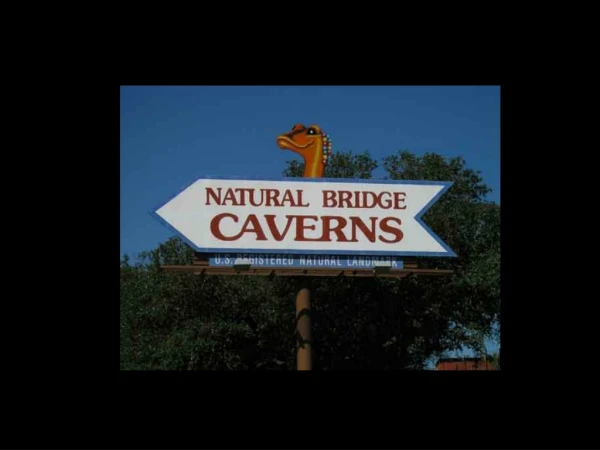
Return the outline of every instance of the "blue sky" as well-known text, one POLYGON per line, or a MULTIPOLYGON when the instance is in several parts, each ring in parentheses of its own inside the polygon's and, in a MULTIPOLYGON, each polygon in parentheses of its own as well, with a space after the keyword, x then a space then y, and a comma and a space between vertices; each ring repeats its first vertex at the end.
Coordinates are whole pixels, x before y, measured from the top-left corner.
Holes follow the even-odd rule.
MULTIPOLYGON (((403 148, 421 154, 431 150, 446 156, 463 156, 471 168, 481 170, 485 182, 493 189, 489 199, 500 203, 500 88, 496 86, 137 86, 121 86, 120 110, 121 253, 135 254, 152 249, 172 235, 170 231, 150 216, 149 211, 203 175, 280 177, 288 160, 300 157, 276 146, 276 135, 290 130, 295 123, 318 124, 331 136, 334 151, 368 151, 378 160, 403 148)), ((384 176, 383 167, 375 170, 375 177, 384 176)))

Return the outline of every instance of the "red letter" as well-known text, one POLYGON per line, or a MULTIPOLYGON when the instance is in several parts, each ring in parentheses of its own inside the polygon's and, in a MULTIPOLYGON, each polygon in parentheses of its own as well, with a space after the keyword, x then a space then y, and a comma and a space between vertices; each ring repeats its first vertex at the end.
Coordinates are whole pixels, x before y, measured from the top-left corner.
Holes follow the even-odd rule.
POLYGON ((248 217, 242 229, 242 233, 249 232, 253 232, 257 234, 256 240, 263 241, 268 240, 264 233, 257 218, 254 214, 248 215, 248 217), (249 227, 252 226, 252 228, 249 227))
POLYGON ((365 191, 364 193, 363 191, 363 197, 364 203, 363 208, 373 208, 378 205, 377 204, 378 197, 374 193, 369 191, 365 191), (368 204, 367 195, 371 196, 372 203, 370 205, 368 204))
POLYGON ((246 206, 245 199, 246 195, 245 195, 249 189, 243 188, 237 188, 236 187, 235 192, 239 194, 239 206, 246 206))
POLYGON ((367 238, 369 241, 374 243, 376 240, 376 227, 377 217, 370 217, 371 223, 371 227, 370 231, 360 217, 351 216, 350 218, 352 225, 352 242, 358 242, 356 235, 356 228, 359 228, 367 238))
POLYGON ((342 229, 346 226, 347 222, 345 218, 337 216, 322 216, 323 224, 323 233, 320 241, 331 241, 330 235, 333 231, 337 236, 337 242, 350 242, 343 233, 342 229), (338 222, 336 226, 332 228, 331 225, 331 220, 337 220, 338 222))
POLYGON ((390 198, 387 199, 387 202, 383 203, 383 196, 386 195, 390 197, 392 195, 388 192, 381 192, 378 197, 378 199, 379 207, 383 209, 390 209, 392 206, 392 199, 390 198))
POLYGON ((303 191, 301 190, 297 190, 298 198, 298 205, 296 206, 307 207, 309 206, 309 204, 303 204, 303 197, 302 199, 303 191))
POLYGON ((330 191, 327 190, 323 191, 323 207, 337 207, 337 203, 335 199, 335 191, 330 191), (327 203, 332 202, 331 206, 327 203))
POLYGON ((209 198, 211 195, 213 199, 220 207, 221 203, 221 192, 222 188, 221 187, 217 188, 218 194, 218 198, 217 196, 212 188, 207 187, 206 190, 207 197, 206 201, 206 205, 210 205, 209 198))
POLYGON ((286 189, 284 193, 281 203, 283 206, 285 202, 289 202, 291 204, 288 206, 292 207, 296 207, 296 206, 291 190, 287 189, 286 189))
POLYGON ((250 198, 249 200, 252 205, 252 206, 257 207, 262 205, 264 201, 263 199, 264 197, 264 190, 262 189, 259 190, 261 197, 261 199, 259 203, 257 204, 255 201, 254 197, 255 189, 251 188, 253 189, 249 189, 250 194, 250 198))
POLYGON ((381 230, 394 235, 396 239, 392 240, 387 239, 381 235, 379 236, 380 240, 386 243, 395 243, 400 242, 403 238, 403 232, 398 228, 392 227, 388 225, 388 221, 396 221, 399 225, 403 224, 399 218, 391 217, 387 217, 382 220, 380 226, 381 230))
POLYGON ((276 241, 282 241, 286 235, 290 227, 292 220, 289 218, 293 218, 295 216, 286 216, 287 220, 287 224, 283 232, 284 233, 280 233, 275 222, 275 215, 264 215, 271 233, 276 241))
POLYGON ((401 208, 399 205, 400 202, 404 203, 405 199, 406 193, 402 192, 395 192, 394 195, 395 205, 395 209, 406 209, 406 205, 404 204, 401 208), (403 196, 401 199, 400 196, 403 196))
POLYGON ((217 239, 225 241, 233 241, 238 240, 243 233, 243 230, 235 236, 231 237, 227 237, 223 235, 220 231, 219 226, 221 220, 225 217, 229 217, 233 219, 236 224, 238 221, 238 217, 232 214, 228 213, 223 213, 216 216, 211 220, 210 227, 212 233, 217 239))
POLYGON ((230 204, 234 206, 239 206, 237 200, 235 196, 234 190, 231 188, 229 188, 226 193, 224 198, 223 203, 227 203, 225 202, 229 201, 233 202, 230 204))
POLYGON ((279 202, 278 197, 280 192, 278 190, 274 189, 269 189, 266 191, 267 197, 266 202, 266 206, 271 206, 271 201, 273 202, 274 206, 282 206, 279 202))
POLYGON ((352 206, 350 200, 352 196, 352 192, 348 191, 339 191, 339 207, 344 208, 342 207, 352 208, 352 206), (348 206, 344 206, 345 203, 348 206))
POLYGON ((319 241, 323 239, 319 238, 309 238, 305 237, 304 233, 305 229, 315 230, 316 226, 314 225, 308 225, 304 224, 304 219, 310 219, 318 221, 318 216, 285 216, 289 220, 295 218, 296 220, 296 234, 295 241, 319 241))

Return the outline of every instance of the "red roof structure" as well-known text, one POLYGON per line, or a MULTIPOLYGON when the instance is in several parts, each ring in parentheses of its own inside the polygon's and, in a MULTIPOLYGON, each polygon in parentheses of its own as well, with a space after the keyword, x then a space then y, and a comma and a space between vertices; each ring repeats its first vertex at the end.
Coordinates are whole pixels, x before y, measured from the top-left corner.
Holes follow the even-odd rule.
POLYGON ((488 361, 484 361, 480 358, 442 358, 438 360, 436 366, 436 370, 495 370, 492 364, 488 361))

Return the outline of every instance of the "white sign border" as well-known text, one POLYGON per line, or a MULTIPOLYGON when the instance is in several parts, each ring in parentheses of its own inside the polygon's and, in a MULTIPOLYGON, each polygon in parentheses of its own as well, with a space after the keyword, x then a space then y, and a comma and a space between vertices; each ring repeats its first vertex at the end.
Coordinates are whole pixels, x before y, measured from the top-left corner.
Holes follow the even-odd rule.
POLYGON ((168 229, 179 237, 197 252, 207 254, 232 253, 294 254, 301 255, 332 255, 381 256, 444 257, 457 257, 456 253, 423 221, 422 217, 433 204, 452 186, 454 182, 444 181, 422 180, 363 179, 347 178, 315 178, 293 177, 280 177, 276 178, 264 177, 220 176, 202 176, 186 186, 150 211, 150 215, 168 229), (377 184, 396 184, 444 186, 415 216, 415 220, 427 231, 446 252, 380 251, 358 251, 340 250, 336 251, 326 250, 263 249, 240 249, 235 251, 230 248, 221 249, 215 248, 199 248, 159 215, 156 212, 196 182, 203 179, 210 180, 238 180, 261 181, 283 181, 323 183, 331 182, 340 183, 377 184))

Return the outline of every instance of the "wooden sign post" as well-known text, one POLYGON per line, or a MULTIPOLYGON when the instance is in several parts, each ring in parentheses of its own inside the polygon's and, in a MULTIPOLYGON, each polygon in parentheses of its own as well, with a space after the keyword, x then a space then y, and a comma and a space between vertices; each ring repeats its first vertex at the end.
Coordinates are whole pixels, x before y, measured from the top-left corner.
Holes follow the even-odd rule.
MULTIPOLYGON (((183 266, 163 266, 165 270, 190 272, 208 275, 298 276, 305 279, 315 276, 403 277, 407 275, 449 275, 452 271, 420 269, 407 258, 418 256, 455 257, 455 253, 420 219, 424 213, 453 183, 442 181, 424 181, 321 178, 331 152, 331 139, 316 125, 308 127, 299 124, 277 138, 278 147, 299 153, 305 161, 304 178, 256 179, 245 177, 201 178, 151 212, 153 216, 186 241, 197 252, 194 264, 183 266)), ((310 289, 306 283, 297 291, 296 306, 297 370, 311 370, 310 289)))
POLYGON ((297 370, 312 370, 312 352, 310 307, 310 290, 307 282, 300 288, 297 294, 295 303, 296 309, 296 336, 298 344, 296 357, 297 363, 297 370))

